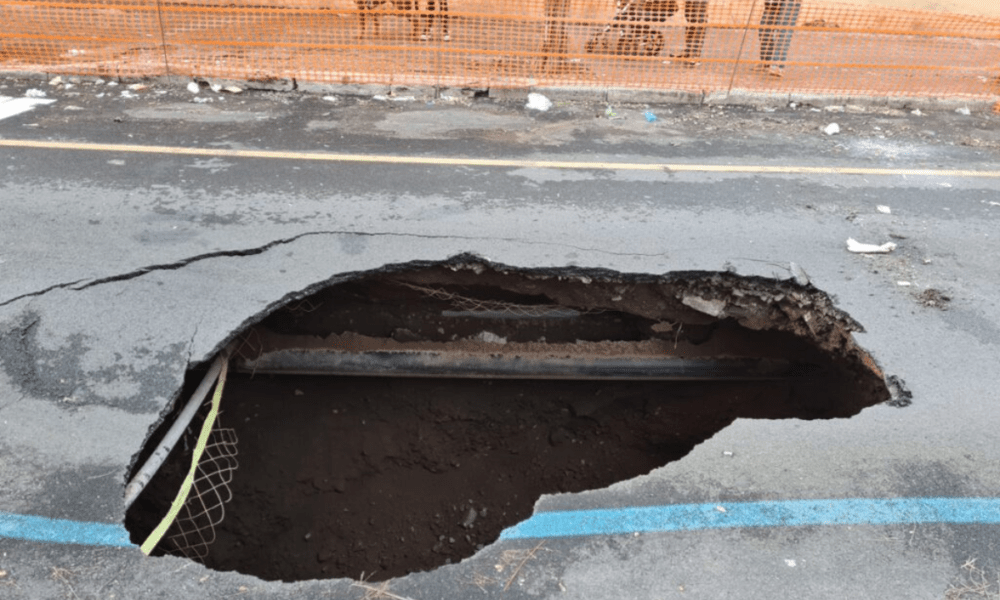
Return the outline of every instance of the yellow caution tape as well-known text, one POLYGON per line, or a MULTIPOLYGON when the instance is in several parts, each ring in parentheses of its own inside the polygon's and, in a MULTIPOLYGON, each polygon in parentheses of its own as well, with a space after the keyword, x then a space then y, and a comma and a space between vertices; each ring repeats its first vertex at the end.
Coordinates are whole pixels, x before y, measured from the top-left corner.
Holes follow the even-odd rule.
POLYGON ((206 447, 211 432, 219 413, 219 408, 228 370, 228 360, 223 363, 211 402, 211 407, 202 427, 194 451, 189 470, 168 512, 142 545, 140 550, 148 556, 160 542, 168 529, 174 522, 181 509, 187 500, 194 482, 197 466, 206 447))

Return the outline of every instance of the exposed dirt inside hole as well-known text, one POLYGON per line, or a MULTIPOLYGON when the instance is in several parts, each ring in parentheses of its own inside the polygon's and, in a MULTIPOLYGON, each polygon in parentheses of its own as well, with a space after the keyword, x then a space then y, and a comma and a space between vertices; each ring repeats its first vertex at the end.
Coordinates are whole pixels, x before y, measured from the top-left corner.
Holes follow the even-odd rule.
MULTIPOLYGON (((325 347, 335 342, 392 344, 405 349, 480 346, 497 354, 540 347, 572 353, 615 352, 620 344, 669 355, 786 357, 820 366, 816 374, 778 380, 731 382, 650 382, 429 379, 242 374, 230 376, 223 403, 225 426, 238 430, 240 466, 231 485, 234 494, 205 565, 288 581, 329 577, 365 577, 376 581, 458 561, 495 540, 501 530, 528 517, 539 495, 599 488, 646 473, 680 457, 737 418, 845 418, 890 397, 878 370, 849 334, 860 327, 813 288, 719 274, 680 278, 599 278, 600 274, 579 274, 569 280, 457 264, 360 279, 337 285, 290 304, 245 332, 239 360, 283 347, 325 347)), ((126 524, 137 542, 144 538, 166 511, 184 473, 184 449, 180 448, 129 512, 126 524)), ((200 378, 191 372, 189 389, 200 378)))
MULTIPOLYGON (((801 400, 786 382, 762 382, 750 384, 501 381, 240 375, 229 380, 225 395, 224 423, 239 433, 240 465, 232 485, 234 495, 206 564, 212 568, 250 573, 266 579, 295 580, 345 576, 378 580, 456 562, 495 540, 502 529, 529 517, 540 494, 596 489, 643 474, 678 458, 737 418, 784 418, 804 416, 801 400)), ((812 409, 810 417, 848 416, 834 410, 818 413, 812 409)), ((163 487, 176 490, 176 481, 163 487)))

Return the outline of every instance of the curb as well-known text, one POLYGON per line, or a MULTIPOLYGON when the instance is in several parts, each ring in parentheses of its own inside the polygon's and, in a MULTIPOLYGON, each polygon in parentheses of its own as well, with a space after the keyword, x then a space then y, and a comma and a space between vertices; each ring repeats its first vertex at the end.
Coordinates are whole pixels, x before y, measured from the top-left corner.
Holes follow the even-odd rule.
POLYGON ((725 106, 783 107, 791 103, 820 107, 849 105, 868 108, 951 110, 962 108, 989 113, 1000 113, 1000 95, 989 97, 956 98, 924 96, 878 96, 801 92, 781 92, 771 93, 742 89, 724 91, 656 90, 613 87, 606 88, 589 86, 465 87, 450 85, 400 85, 369 83, 329 83, 302 81, 294 79, 248 80, 170 75, 139 77, 94 76, 55 72, 0 71, 0 78, 34 81, 47 81, 56 76, 77 78, 81 80, 116 80, 121 83, 152 82, 182 87, 192 80, 237 86, 247 90, 283 92, 297 91, 310 94, 370 98, 376 96, 413 96, 424 99, 435 99, 443 97, 486 97, 504 102, 525 102, 529 93, 540 93, 554 101, 571 101, 660 105, 675 104, 725 106))

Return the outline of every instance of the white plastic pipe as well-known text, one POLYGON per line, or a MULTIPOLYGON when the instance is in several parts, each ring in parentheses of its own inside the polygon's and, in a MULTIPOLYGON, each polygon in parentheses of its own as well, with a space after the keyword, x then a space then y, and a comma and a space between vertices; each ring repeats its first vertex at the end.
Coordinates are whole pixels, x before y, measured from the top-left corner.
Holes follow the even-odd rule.
POLYGON ((218 356, 188 402, 155 450, 149 457, 125 488, 125 509, 130 507, 162 465, 194 417, 211 388, 218 378, 224 363, 229 359, 228 348, 218 356))

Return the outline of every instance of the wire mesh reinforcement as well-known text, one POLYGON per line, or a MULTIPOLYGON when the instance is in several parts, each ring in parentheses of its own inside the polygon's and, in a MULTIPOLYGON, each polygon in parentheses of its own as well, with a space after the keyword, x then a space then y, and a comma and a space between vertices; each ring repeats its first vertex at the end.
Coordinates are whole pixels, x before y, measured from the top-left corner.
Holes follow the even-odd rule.
POLYGON ((232 499, 230 484, 237 466, 237 440, 235 431, 221 427, 219 420, 221 399, 228 373, 228 349, 210 402, 205 403, 199 411, 205 414, 203 418, 192 421, 179 442, 183 444, 183 455, 190 464, 168 511, 140 547, 143 553, 149 554, 162 543, 166 543, 166 550, 192 558, 204 559, 215 539, 215 528, 225 517, 225 504, 232 499))
POLYGON ((483 300, 460 295, 442 289, 416 285, 404 282, 395 283, 422 293, 431 298, 448 302, 455 309, 454 313, 460 313, 464 316, 491 318, 562 318, 573 317, 585 314, 595 314, 604 312, 603 308, 579 308, 548 304, 535 304, 531 305, 492 300, 483 300))
POLYGON ((701 93, 823 94, 997 99, 1000 95, 1000 18, 796 0, 252 0, 240 3, 221 0, 0 0, 0 69, 132 77, 169 74, 199 77, 257 80, 290 79, 322 83, 491 88, 540 86, 641 89, 701 93))
POLYGON ((238 468, 237 453, 237 438, 235 430, 221 427, 217 419, 198 465, 190 494, 164 538, 163 547, 171 553, 202 561, 207 557, 211 545, 215 540, 215 527, 225 519, 225 506, 232 498, 231 484, 234 472, 238 468))

